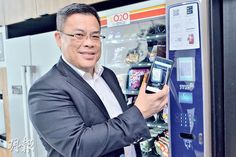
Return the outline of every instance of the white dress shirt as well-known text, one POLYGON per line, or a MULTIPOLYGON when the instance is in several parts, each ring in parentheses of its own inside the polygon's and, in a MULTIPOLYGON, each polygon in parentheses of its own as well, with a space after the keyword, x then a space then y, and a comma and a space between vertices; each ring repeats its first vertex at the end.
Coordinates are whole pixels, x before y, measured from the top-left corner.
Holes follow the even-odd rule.
MULTIPOLYGON (((99 97, 103 103, 111 119, 112 118, 116 117, 119 115, 123 112, 119 103, 111 90, 105 81, 101 76, 104 69, 100 64, 96 64, 93 76, 89 73, 83 71, 71 64, 62 56, 62 59, 74 70, 92 87, 99 97)), ((136 154, 135 149, 133 145, 128 146, 124 147, 125 155, 125 157, 136 157, 136 154)))

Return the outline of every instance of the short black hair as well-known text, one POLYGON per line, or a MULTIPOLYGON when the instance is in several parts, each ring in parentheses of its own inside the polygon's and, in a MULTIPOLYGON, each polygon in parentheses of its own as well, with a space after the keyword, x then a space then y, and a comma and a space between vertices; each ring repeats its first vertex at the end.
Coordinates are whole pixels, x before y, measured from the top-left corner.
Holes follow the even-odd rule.
POLYGON ((73 3, 69 5, 64 7, 57 12, 56 24, 57 30, 63 31, 62 30, 64 29, 64 25, 66 21, 69 16, 77 13, 84 14, 93 15, 97 20, 99 24, 99 26, 101 26, 100 19, 95 8, 91 6, 86 4, 73 3))

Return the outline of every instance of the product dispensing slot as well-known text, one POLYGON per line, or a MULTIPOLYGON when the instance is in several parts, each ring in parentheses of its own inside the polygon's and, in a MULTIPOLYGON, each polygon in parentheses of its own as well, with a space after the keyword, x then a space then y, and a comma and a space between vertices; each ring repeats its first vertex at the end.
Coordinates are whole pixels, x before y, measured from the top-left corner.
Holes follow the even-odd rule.
POLYGON ((180 133, 180 137, 184 139, 194 140, 195 138, 196 137, 192 134, 184 133, 180 133))

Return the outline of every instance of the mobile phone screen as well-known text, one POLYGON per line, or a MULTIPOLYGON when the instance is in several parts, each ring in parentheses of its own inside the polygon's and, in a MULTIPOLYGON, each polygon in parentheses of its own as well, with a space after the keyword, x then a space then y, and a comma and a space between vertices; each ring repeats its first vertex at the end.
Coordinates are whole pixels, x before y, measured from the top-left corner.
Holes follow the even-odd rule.
POLYGON ((173 61, 165 58, 159 57, 158 56, 154 62, 153 62, 150 74, 149 75, 146 89, 146 93, 152 93, 157 92, 163 88, 166 83, 167 85, 170 75, 170 73, 172 69, 173 61))

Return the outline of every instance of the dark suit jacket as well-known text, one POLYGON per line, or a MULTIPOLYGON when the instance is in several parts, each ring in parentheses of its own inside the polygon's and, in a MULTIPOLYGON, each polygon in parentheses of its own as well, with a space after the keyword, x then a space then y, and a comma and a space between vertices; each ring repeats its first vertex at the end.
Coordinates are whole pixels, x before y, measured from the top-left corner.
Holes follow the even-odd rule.
POLYGON ((101 100, 95 92, 86 81, 61 59, 60 59, 58 63, 47 73, 37 81, 34 83, 29 92, 29 111, 31 120, 38 133, 43 144, 48 153, 48 157, 119 157, 123 152, 123 147, 133 143, 137 142, 141 139, 145 139, 150 138, 150 134, 140 111, 134 106, 128 109, 126 103, 124 96, 119 86, 118 81, 114 73, 110 70, 104 67, 103 78, 111 89, 119 102, 124 113, 111 120, 101 100))

